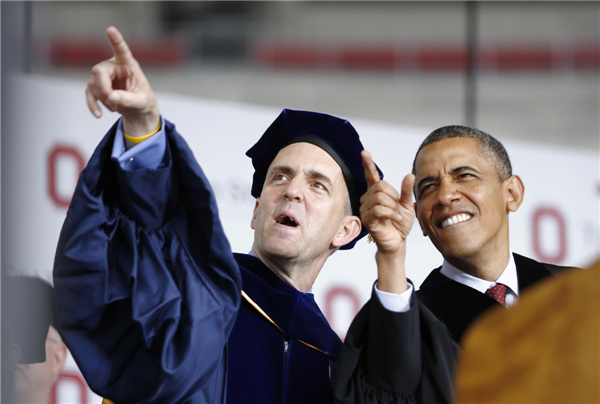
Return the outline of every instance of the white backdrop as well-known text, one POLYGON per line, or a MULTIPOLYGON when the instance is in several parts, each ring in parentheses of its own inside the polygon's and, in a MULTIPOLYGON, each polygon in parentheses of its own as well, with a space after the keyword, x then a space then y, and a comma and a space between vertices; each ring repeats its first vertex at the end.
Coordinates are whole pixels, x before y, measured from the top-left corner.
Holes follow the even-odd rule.
MULTIPOLYGON (((102 137, 119 116, 108 112, 98 121, 88 112, 84 97, 85 83, 34 76, 13 76, 2 90, 11 93, 11 102, 3 105, 3 115, 9 125, 2 133, 2 219, 3 223, 2 264, 7 271, 38 275, 50 280, 55 248, 68 203, 80 170, 102 137)), ((504 143, 511 157, 515 173, 520 175, 526 186, 525 201, 520 210, 510 216, 512 250, 540 260, 566 265, 585 266, 599 255, 599 153, 582 150, 508 141, 504 143)), ((158 93, 157 97, 164 117, 176 124, 179 131, 185 137, 210 180, 217 196, 222 221, 234 251, 246 252, 251 248, 253 233, 249 226, 254 200, 250 195, 252 168, 250 160, 244 155, 279 113, 281 109, 199 99, 158 93)), ((362 241, 353 250, 338 252, 328 261, 314 287, 316 299, 335 330, 343 337, 352 317, 369 296, 376 273, 374 261, 375 246, 362 241)), ((364 145, 371 152, 390 183, 399 186, 404 175, 409 172, 418 145, 433 128, 407 127, 357 119, 347 116, 360 134, 364 145)), ((408 275, 418 286, 430 271, 441 264, 442 259, 429 240, 423 237, 416 221, 409 240, 407 261, 408 275)), ((71 358, 57 385, 56 403, 98 402, 99 398, 83 388, 74 363, 71 358)))

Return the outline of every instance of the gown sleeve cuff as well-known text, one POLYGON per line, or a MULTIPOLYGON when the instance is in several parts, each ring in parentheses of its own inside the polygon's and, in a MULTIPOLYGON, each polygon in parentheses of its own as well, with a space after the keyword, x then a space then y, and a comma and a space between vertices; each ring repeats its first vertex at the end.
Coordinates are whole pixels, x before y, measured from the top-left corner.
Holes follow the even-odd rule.
POLYGON ((382 305, 385 309, 390 311, 399 313, 406 312, 410 309, 410 305, 413 292, 413 285, 408 281, 408 289, 400 294, 385 292, 378 289, 377 281, 374 286, 374 290, 378 297, 382 305))
POLYGON ((157 168, 161 162, 164 156, 166 147, 165 122, 161 115, 161 129, 154 135, 131 148, 126 150, 123 132, 123 117, 119 119, 112 151, 112 158, 117 161, 123 170, 136 170, 144 168, 157 168))

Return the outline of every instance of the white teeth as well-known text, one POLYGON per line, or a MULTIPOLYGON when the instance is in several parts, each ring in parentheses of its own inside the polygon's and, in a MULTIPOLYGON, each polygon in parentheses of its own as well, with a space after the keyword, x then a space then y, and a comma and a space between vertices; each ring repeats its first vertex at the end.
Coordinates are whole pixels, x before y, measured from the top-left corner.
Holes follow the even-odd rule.
POLYGON ((444 228, 451 225, 462 222, 467 221, 471 219, 472 215, 466 214, 458 214, 443 220, 440 227, 444 228))
POLYGON ((283 215, 282 215, 275 219, 276 223, 283 224, 287 222, 291 223, 295 228, 297 221, 296 223, 295 219, 289 216, 283 215))

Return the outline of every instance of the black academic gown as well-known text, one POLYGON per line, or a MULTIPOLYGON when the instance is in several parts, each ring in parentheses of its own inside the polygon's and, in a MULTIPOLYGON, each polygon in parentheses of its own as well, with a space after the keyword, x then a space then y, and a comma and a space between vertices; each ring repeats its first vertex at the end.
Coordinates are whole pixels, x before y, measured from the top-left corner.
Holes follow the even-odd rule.
POLYGON ((285 283, 256 258, 245 254, 233 254, 219 220, 217 205, 209 183, 185 142, 177 133, 173 124, 166 122, 167 147, 163 161, 156 169, 123 170, 110 157, 116 126, 112 128, 97 148, 80 178, 62 230, 55 261, 54 277, 59 329, 89 385, 95 393, 119 403, 331 403, 333 399, 333 378, 342 344, 315 303, 313 295, 302 293, 285 283), (242 300, 242 279, 247 299, 242 300))
MULTIPOLYGON (((441 266, 431 272, 422 284, 417 294, 418 298, 447 326, 455 341, 459 343, 464 333, 473 321, 490 308, 500 306, 496 300, 472 288, 450 279, 440 273, 441 266)), ((541 263, 526 257, 517 254, 513 254, 517 270, 517 274, 520 293, 524 292, 530 287, 546 277, 559 272, 566 268, 549 264, 541 263)))
POLYGON ((336 382, 336 404, 395 404, 406 403, 447 404, 452 402, 453 394, 453 375, 459 349, 446 328, 414 295, 408 312, 397 313, 386 310, 374 291, 371 299, 361 310, 352 323, 345 340, 336 382))

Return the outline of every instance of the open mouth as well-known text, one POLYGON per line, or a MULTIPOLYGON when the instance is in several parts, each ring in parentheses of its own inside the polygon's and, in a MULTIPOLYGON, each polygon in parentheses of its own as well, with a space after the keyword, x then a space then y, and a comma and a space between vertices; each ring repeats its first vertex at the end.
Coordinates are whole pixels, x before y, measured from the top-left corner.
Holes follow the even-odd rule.
POLYGON ((457 214, 445 219, 441 221, 440 226, 442 229, 452 225, 470 220, 473 216, 469 214, 457 214))
POLYGON ((294 218, 290 216, 284 214, 277 216, 276 221, 277 223, 286 226, 292 227, 296 227, 299 225, 298 224, 294 218))

